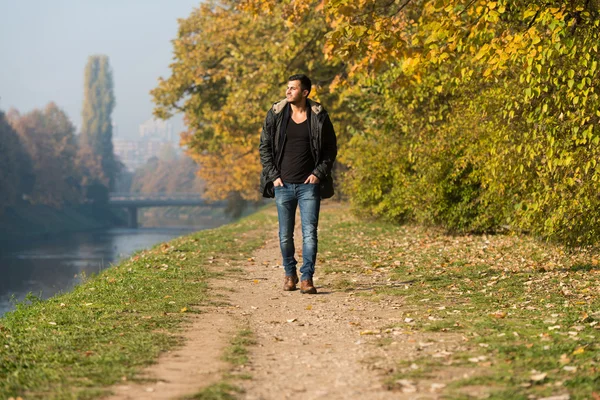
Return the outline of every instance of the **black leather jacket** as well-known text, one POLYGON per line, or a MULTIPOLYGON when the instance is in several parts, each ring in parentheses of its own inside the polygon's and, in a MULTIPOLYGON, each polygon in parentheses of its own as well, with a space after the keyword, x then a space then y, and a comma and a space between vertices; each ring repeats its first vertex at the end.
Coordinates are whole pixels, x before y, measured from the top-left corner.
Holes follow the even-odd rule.
MULTIPOLYGON (((259 149, 261 163, 263 167, 260 179, 260 191, 264 197, 270 198, 274 197, 274 190, 273 181, 280 177, 280 169, 288 122, 291 115, 291 107, 285 99, 274 104, 269 110, 265 119, 261 135, 259 149)), ((320 198, 331 198, 334 193, 331 171, 337 154, 336 136, 327 111, 317 102, 307 99, 307 117, 309 128, 311 149, 315 163, 315 167, 312 173, 320 180, 320 198)))

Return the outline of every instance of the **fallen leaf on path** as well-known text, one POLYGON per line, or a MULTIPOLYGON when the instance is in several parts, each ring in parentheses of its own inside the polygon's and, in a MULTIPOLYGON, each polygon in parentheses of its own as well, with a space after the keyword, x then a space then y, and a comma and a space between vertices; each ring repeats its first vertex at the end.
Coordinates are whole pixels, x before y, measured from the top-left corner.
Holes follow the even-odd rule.
POLYGON ((530 376, 530 380, 536 382, 540 382, 544 380, 546 378, 547 374, 548 373, 535 373, 530 376))
POLYGON ((548 327, 548 330, 556 330, 561 328, 561 326, 559 325, 554 325, 556 326, 552 326, 548 327))
POLYGON ((401 387, 401 391, 404 393, 413 393, 417 391, 417 389, 413 382, 409 380, 405 379, 401 379, 396 381, 396 384, 399 384, 401 387))
POLYGON ((497 311, 489 315, 497 319, 502 319, 506 317, 507 315, 507 313, 503 311, 497 311))
POLYGON ((287 321, 288 323, 292 323, 298 320, 295 318, 291 318, 293 319, 288 319, 287 321))
POLYGON ((577 325, 578 326, 573 326, 572 328, 577 331, 579 332, 584 330, 585 328, 585 326, 577 325))
POLYGON ((182 313, 184 313, 188 310, 187 307, 183 307, 180 311, 182 313))
POLYGON ((446 387, 446 384, 436 383, 432 383, 430 388, 430 392, 435 392, 440 390, 446 387))
POLYGON ((365 330, 360 332, 360 335, 373 335, 381 333, 381 331, 379 330, 365 330))
POLYGON ((471 362, 478 363, 482 361, 484 361, 488 358, 485 356, 477 356, 479 357, 474 357, 467 359, 471 362))
POLYGON ((548 397, 540 398, 537 400, 570 400, 570 396, 569 394, 566 394, 562 395, 552 396, 548 397))

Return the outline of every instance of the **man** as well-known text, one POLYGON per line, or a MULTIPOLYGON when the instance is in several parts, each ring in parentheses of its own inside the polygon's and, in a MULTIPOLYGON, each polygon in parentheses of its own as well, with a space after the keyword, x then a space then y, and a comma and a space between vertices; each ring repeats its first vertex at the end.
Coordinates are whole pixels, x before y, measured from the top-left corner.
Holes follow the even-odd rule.
POLYGON ((259 148, 261 161, 263 167, 260 190, 264 197, 275 197, 278 214, 280 245, 285 273, 283 290, 290 291, 295 290, 298 282, 293 235, 296 209, 299 204, 303 239, 300 293, 317 294, 313 281, 317 251, 317 230, 321 198, 333 197, 333 183, 331 172, 337 153, 336 136, 328 114, 320 104, 308 98, 311 88, 311 81, 307 76, 299 74, 290 76, 286 93, 286 98, 274 104, 267 114, 261 135, 259 148))

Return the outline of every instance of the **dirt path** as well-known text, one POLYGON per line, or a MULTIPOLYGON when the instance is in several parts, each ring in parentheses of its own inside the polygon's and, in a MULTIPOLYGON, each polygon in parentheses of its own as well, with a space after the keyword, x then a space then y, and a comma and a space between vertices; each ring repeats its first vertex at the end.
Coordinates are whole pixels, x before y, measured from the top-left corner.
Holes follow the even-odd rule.
MULTIPOLYGON (((145 371, 144 376, 157 379, 157 383, 142 385, 120 385, 111 399, 165 399, 193 393, 219 379, 225 368, 220 358, 225 348, 237 329, 250 328, 257 343, 250 348, 249 364, 234 368, 231 374, 250 375, 251 379, 234 381, 246 391, 239 397, 246 399, 286 399, 299 395, 307 399, 438 399, 447 382, 473 374, 474 370, 450 369, 435 379, 405 380, 396 383, 396 390, 392 391, 386 387, 385 375, 397 368, 397 361, 413 359, 416 355, 430 354, 434 357, 442 357, 460 349, 464 338, 456 334, 424 333, 406 332, 396 326, 406 322, 399 311, 405 305, 397 297, 394 304, 384 301, 374 302, 356 295, 356 291, 334 290, 331 277, 319 273, 318 264, 315 285, 320 292, 316 295, 304 295, 299 292, 282 292, 283 276, 276 225, 269 240, 248 260, 240 266, 245 272, 214 281, 212 286, 229 304, 216 307, 206 314, 200 314, 186 334, 186 343, 184 347, 159 359, 158 364, 145 371), (380 345, 386 339, 386 345, 380 345)), ((297 219, 296 248, 301 249, 301 234, 297 219)), ((477 396, 478 388, 471 388, 469 395, 477 396)), ((214 265, 218 268, 222 260, 215 260, 214 265)))
POLYGON ((282 292, 283 276, 277 239, 271 239, 255 256, 255 261, 245 267, 247 279, 236 281, 237 291, 231 295, 232 304, 239 306, 238 315, 246 320, 255 335, 258 344, 251 349, 251 363, 244 369, 254 377, 243 385, 246 390, 245 399, 285 399, 300 394, 307 399, 325 398, 332 399, 356 398, 383 399, 398 398, 397 394, 392 393, 385 389, 368 359, 375 357, 386 357, 375 347, 367 345, 367 341, 357 330, 377 326, 392 316, 380 309, 374 312, 353 296, 333 292, 320 284, 322 280, 316 279, 315 284, 319 290, 318 295, 304 295, 299 292, 282 292))
POLYGON ((112 388, 114 395, 106 399, 113 400, 154 399, 174 399, 197 392, 201 388, 220 381, 223 373, 227 371, 228 364, 220 358, 229 341, 234 330, 234 320, 225 314, 209 309, 206 313, 196 314, 191 314, 192 322, 183 335, 185 342, 184 346, 175 350, 163 354, 154 365, 148 368, 139 377, 143 379, 148 379, 148 383, 135 383, 125 382, 112 388))

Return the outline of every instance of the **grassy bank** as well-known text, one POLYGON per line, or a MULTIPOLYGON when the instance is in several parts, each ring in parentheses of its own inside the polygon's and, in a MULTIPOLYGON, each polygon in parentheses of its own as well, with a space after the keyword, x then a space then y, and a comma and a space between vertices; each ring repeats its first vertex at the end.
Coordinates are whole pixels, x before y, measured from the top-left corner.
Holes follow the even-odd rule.
POLYGON ((21 396, 28 399, 87 399, 106 394, 106 386, 125 379, 134 379, 136 371, 152 362, 159 353, 179 343, 177 333, 184 325, 187 313, 202 312, 201 306, 210 301, 207 295, 207 279, 216 274, 207 269, 208 264, 218 264, 225 272, 240 260, 246 260, 255 248, 261 245, 275 223, 274 218, 260 212, 235 223, 213 230, 203 231, 159 245, 151 250, 138 253, 129 259, 102 272, 71 292, 43 301, 32 299, 0 319, 0 398, 21 396))
POLYGON ((400 360, 388 378, 389 387, 401 390, 408 380, 434 380, 445 371, 458 371, 462 367, 477 367, 475 378, 454 380, 443 392, 447 398, 468 398, 465 389, 476 386, 484 387, 492 399, 529 399, 560 394, 576 399, 600 398, 600 272, 598 254, 587 250, 568 251, 561 247, 544 244, 528 237, 508 236, 450 236, 437 229, 360 221, 350 216, 345 208, 325 212, 321 223, 319 264, 321 271, 328 274, 334 289, 348 291, 372 300, 397 305, 399 319, 405 322, 381 326, 381 346, 391 346, 396 341, 408 341, 420 332, 435 332, 462 335, 464 343, 459 351, 431 355, 425 349, 417 356, 400 360))
MULTIPOLYGON (((569 395, 571 399, 588 399, 600 391, 600 263, 596 253, 586 250, 571 251, 520 236, 451 236, 433 228, 402 226, 356 220, 343 205, 324 208, 320 228, 318 276, 326 275, 330 290, 343 291, 393 307, 397 323, 382 319, 380 345, 393 347, 395 342, 409 342, 420 335, 451 341, 459 336, 460 344, 455 350, 432 354, 424 343, 422 351, 400 356, 385 378, 391 390, 404 390, 408 380, 434 382, 440 375, 454 376, 441 392, 446 399, 468 398, 469 388, 480 387, 493 399, 537 399, 553 395, 569 395), (476 369, 476 374, 464 379, 460 369, 476 369)), ((239 273, 238 263, 247 259, 276 229, 276 218, 263 211, 237 223, 184 237, 142 252, 94 277, 70 293, 44 301, 33 300, 0 319, 0 398, 22 396, 26 398, 92 399, 106 392, 106 386, 124 379, 135 379, 135 372, 153 361, 160 352, 178 344, 177 332, 184 326, 188 312, 202 312, 202 305, 209 303, 206 280, 218 273, 206 267, 218 265, 224 273, 239 273)), ((247 348, 253 342, 249 331, 241 330, 224 356, 233 364, 246 362, 247 348)), ((205 399, 233 398, 238 394, 234 381, 225 380, 192 397, 205 399)))
POLYGON ((58 209, 43 205, 32 205, 28 206, 9 207, 3 211, 0 217, 0 225, 2 229, 0 233, 0 241, 9 241, 63 233, 98 229, 112 226, 119 222, 123 222, 119 212, 108 208, 99 208, 88 205, 83 205, 62 209, 58 209))

